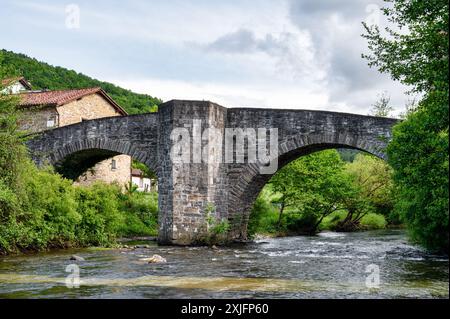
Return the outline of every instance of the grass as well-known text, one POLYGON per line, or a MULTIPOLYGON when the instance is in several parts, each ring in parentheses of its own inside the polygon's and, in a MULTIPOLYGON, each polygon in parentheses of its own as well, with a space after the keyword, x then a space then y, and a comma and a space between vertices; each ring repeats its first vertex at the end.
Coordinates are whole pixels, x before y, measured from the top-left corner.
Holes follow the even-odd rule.
MULTIPOLYGON (((383 215, 374 213, 368 213, 361 219, 360 224, 361 230, 371 230, 382 229, 386 228, 387 224, 386 218, 383 215)), ((324 218, 319 227, 320 230, 334 230, 337 223, 344 220, 347 214, 347 212, 343 210, 337 211, 324 218)))

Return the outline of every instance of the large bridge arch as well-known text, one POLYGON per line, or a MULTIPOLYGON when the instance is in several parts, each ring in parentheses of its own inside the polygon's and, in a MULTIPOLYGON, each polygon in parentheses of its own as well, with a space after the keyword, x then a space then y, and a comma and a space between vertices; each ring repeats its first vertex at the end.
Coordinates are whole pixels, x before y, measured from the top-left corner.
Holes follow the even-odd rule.
MULTIPOLYGON (((399 120, 395 119, 325 111, 241 109, 229 117, 238 127, 268 128, 273 127, 278 128, 279 141, 278 154, 276 161, 278 165, 277 171, 292 161, 310 153, 330 149, 343 148, 359 150, 368 153, 385 160, 387 156, 385 152, 386 147, 391 138, 392 128, 399 120)), ((246 164, 241 165, 232 164, 228 176, 230 188, 229 193, 228 217, 232 228, 232 236, 245 239, 247 235, 247 226, 253 204, 262 189, 274 174, 261 174, 258 164, 246 164)))
POLYGON ((381 159, 385 160, 386 156, 374 150, 369 147, 366 149, 338 143, 321 142, 317 144, 311 144, 304 146, 300 146, 280 155, 277 159, 278 165, 277 171, 273 174, 259 174, 259 168, 251 164, 246 166, 241 170, 239 180, 230 188, 230 193, 234 195, 235 199, 233 203, 229 208, 230 212, 229 219, 234 228, 234 232, 233 236, 244 240, 247 236, 247 228, 252 208, 258 196, 264 187, 276 173, 289 163, 301 157, 312 153, 330 149, 352 149, 364 152, 375 156, 381 159))

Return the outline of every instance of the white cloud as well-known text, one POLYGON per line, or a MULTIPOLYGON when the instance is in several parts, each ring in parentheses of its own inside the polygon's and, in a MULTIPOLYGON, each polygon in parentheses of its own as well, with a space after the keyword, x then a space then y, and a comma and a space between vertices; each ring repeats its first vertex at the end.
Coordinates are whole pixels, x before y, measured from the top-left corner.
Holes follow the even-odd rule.
POLYGON ((173 99, 204 100, 209 100, 227 107, 262 107, 285 108, 327 109, 327 97, 319 92, 312 93, 308 90, 274 87, 272 90, 267 87, 253 86, 244 87, 240 85, 228 85, 208 83, 197 83, 178 81, 174 81, 155 79, 142 79, 138 80, 122 79, 107 79, 113 83, 140 93, 148 93, 150 92, 166 101, 173 99))
POLYGON ((135 0, 123 2, 76 0, 81 12, 81 28, 74 31, 64 27, 64 4, 51 0, 29 1, 7 1, 5 7, 13 14, 0 13, 0 26, 4 29, 14 22, 16 26, 10 33, 0 34, 4 46, 61 66, 67 66, 104 80, 110 80, 125 87, 169 100, 173 98, 208 99, 229 106, 285 107, 335 110, 367 114, 380 92, 387 91, 392 97, 392 104, 402 109, 405 101, 404 87, 393 83, 389 77, 370 69, 360 55, 368 46, 360 36, 362 32, 361 21, 368 19, 367 5, 381 5, 381 0, 243 0, 217 1, 179 0, 150 2, 135 0))

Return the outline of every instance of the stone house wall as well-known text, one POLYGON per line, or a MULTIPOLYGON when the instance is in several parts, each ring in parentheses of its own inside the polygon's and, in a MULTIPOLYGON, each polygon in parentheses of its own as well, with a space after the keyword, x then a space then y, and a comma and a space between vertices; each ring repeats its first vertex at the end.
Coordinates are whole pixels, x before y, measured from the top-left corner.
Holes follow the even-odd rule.
MULTIPOLYGON (((105 117, 120 116, 121 114, 115 109, 99 94, 92 94, 77 100, 56 108, 59 114, 59 125, 62 126, 78 123, 84 120, 88 120, 105 117)), ((75 183, 82 185, 88 185, 96 181, 103 181, 107 183, 118 182, 122 187, 131 180, 131 157, 126 155, 119 155, 98 163, 91 169, 78 178, 75 183), (116 168, 111 167, 114 160, 116 164, 116 168)))
POLYGON ((21 129, 31 133, 41 132, 42 131, 53 128, 58 127, 59 116, 56 108, 52 107, 33 107, 23 111, 19 125, 21 129), (50 122, 48 121, 53 121, 54 126, 49 126, 50 122))
POLYGON ((130 172, 131 162, 131 157, 127 155, 119 155, 112 158, 103 161, 98 163, 92 168, 79 177, 75 182, 75 184, 80 185, 89 185, 96 181, 102 181, 107 183, 111 183, 115 182, 123 187, 130 182, 131 178, 130 172), (115 168, 113 168, 113 161, 115 161, 115 168))
MULTIPOLYGON (((122 116, 112 105, 99 94, 91 94, 61 106, 56 107, 34 107, 25 110, 23 118, 19 124, 21 128, 30 132, 38 132, 58 127, 66 126, 88 120, 99 118, 117 116, 122 116), (54 121, 54 126, 49 128, 48 123, 49 119, 54 121)), ((131 181, 131 157, 127 155, 119 155, 98 163, 91 169, 77 179, 76 184, 87 185, 100 180, 108 183, 117 182, 123 186, 131 181), (114 160, 116 164, 116 168, 112 168, 112 161, 114 160)))
POLYGON ((113 108, 111 104, 107 101, 99 94, 92 94, 83 97, 79 99, 58 107, 57 108, 60 117, 59 126, 64 126, 72 124, 78 123, 84 120, 88 120, 105 117, 117 116, 121 115, 117 110, 113 108))

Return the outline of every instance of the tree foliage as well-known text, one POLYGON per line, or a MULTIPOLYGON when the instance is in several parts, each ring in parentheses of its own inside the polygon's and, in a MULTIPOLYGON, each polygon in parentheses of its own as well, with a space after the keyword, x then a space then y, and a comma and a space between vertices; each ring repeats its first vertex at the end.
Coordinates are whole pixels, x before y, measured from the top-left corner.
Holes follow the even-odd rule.
POLYGON ((386 92, 382 92, 384 93, 380 94, 379 98, 372 106, 371 114, 370 115, 381 117, 388 117, 392 114, 393 108, 390 104, 390 97, 386 92))
POLYGON ((288 164, 279 171, 270 181, 271 186, 274 191, 280 194, 279 200, 280 204, 280 214, 286 207, 293 207, 296 214, 303 218, 295 218, 300 226, 302 219, 309 219, 308 225, 301 225, 304 232, 311 233, 315 233, 319 225, 323 218, 338 210, 343 208, 343 204, 347 198, 353 197, 357 191, 351 183, 348 177, 344 172, 344 163, 336 150, 328 150, 305 156, 288 164))
MULTIPOLYGON (((20 140, 17 123, 19 113, 16 107, 16 98, 6 93, 0 81, 0 218, 5 221, 8 215, 14 213, 14 209, 18 204, 18 197, 22 193, 23 189, 21 181, 16 178, 23 173, 23 167, 20 165, 25 158, 26 154, 25 149, 20 140)), ((0 51, 0 78, 5 78, 15 74, 10 68, 3 67, 3 57, 0 51)))
POLYGON ((403 122, 394 129, 394 138, 388 149, 391 164, 395 170, 394 178, 398 188, 398 194, 399 200, 396 208, 399 214, 408 225, 413 239, 433 250, 448 251, 448 211, 449 185, 448 176, 449 172, 448 141, 448 129, 436 130, 430 129, 434 124, 434 115, 423 108, 412 114, 403 122))
POLYGON ((324 228, 337 231, 353 231, 366 229, 385 228, 387 217, 388 221, 395 201, 392 178, 392 169, 382 160, 366 154, 358 153, 352 163, 344 162, 336 150, 328 150, 307 155, 293 161, 279 170, 264 188, 255 203, 250 216, 249 227, 249 234, 261 233, 274 233, 313 234, 324 228))
POLYGON ((389 73, 392 78, 412 87, 411 91, 422 93, 423 99, 407 115, 405 120, 394 128, 393 139, 388 148, 389 161, 394 170, 394 179, 398 189, 399 200, 396 206, 399 213, 407 224, 414 239, 431 249, 448 252, 448 186, 448 138, 449 118, 448 83, 449 79, 448 70, 449 35, 448 20, 449 4, 447 0, 432 0, 428 1, 412 0, 388 0, 390 6, 382 10, 394 27, 386 28, 386 34, 382 33, 376 26, 370 27, 365 24, 366 32, 364 36, 367 40, 372 54, 363 56, 369 60, 369 65, 376 67, 382 72, 389 73))
MULTIPOLYGON (((50 169, 38 169, 29 159, 17 125, 20 114, 17 109, 17 101, 15 97, 5 93, 0 82, 0 254, 23 250, 41 250, 56 247, 99 245, 109 245, 120 235, 134 235, 155 234, 157 228, 155 211, 158 203, 155 197, 143 199, 141 194, 122 194, 119 186, 99 183, 87 188, 73 186, 72 182, 55 173, 50 169)), ((0 78, 7 78, 16 74, 9 63, 6 67, 0 50, 0 78)))
POLYGON ((347 213, 345 217, 336 224, 333 229, 348 231, 360 229, 363 218, 372 213, 383 215, 389 218, 395 201, 393 191, 392 170, 389 165, 382 160, 370 155, 359 153, 353 162, 346 165, 345 172, 349 178, 349 181, 356 190, 353 194, 355 196, 350 196, 344 199, 343 205, 344 209, 347 213))
POLYGON ((372 54, 362 56, 369 60, 369 65, 377 68, 382 72, 390 74, 394 80, 398 80, 405 84, 410 85, 415 92, 430 92, 437 89, 448 87, 448 52, 449 48, 448 21, 449 4, 447 0, 384 0, 389 4, 382 10, 393 26, 385 28, 384 32, 375 25, 370 26, 364 24, 366 32, 363 36, 368 40, 368 46, 372 54))
POLYGON ((143 172, 143 176, 154 180, 157 180, 157 176, 155 172, 151 170, 148 166, 143 163, 140 162, 133 159, 132 164, 132 168, 141 170, 143 172))

